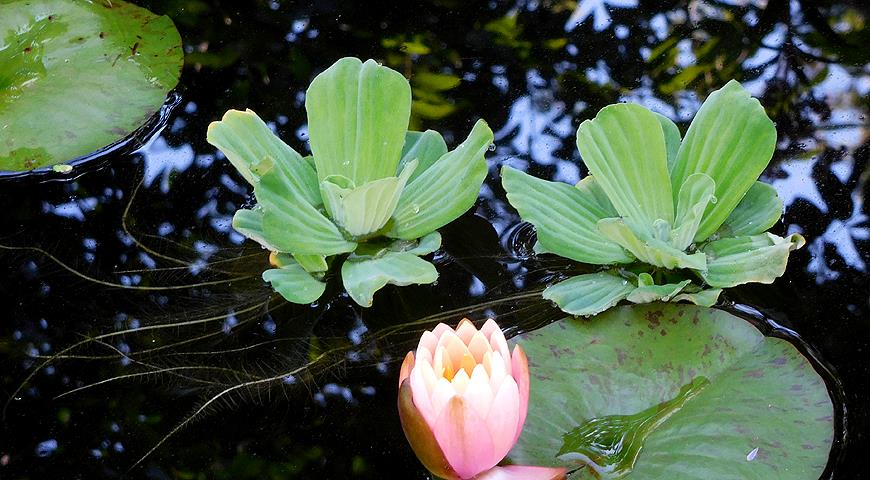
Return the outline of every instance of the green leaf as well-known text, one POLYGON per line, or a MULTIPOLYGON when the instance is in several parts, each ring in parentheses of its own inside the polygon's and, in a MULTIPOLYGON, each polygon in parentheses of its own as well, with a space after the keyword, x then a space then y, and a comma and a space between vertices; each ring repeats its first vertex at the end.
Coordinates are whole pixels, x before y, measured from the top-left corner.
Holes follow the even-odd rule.
POLYGON ((778 196, 777 191, 771 186, 760 181, 756 181, 737 206, 726 219, 717 232, 720 237, 731 237, 760 234, 771 228, 781 218, 783 207, 783 202, 778 196))
MULTIPOLYGON (((419 256, 427 255, 436 251, 441 246, 442 238, 439 232, 435 231, 423 237, 414 245, 406 249, 402 249, 397 251, 404 251, 419 256)), ((398 241, 393 244, 400 242, 398 241)))
POLYGON ((251 209, 240 209, 235 212, 232 222, 232 227, 237 231, 246 237, 258 243, 265 248, 271 251, 280 250, 269 242, 263 226, 263 212, 261 207, 256 206, 251 209))
POLYGON ((439 158, 448 152, 448 148, 443 138, 438 132, 432 130, 428 130, 424 132, 407 131, 401 157, 398 168, 402 170, 406 164, 415 159, 419 162, 418 166, 410 178, 411 181, 421 174, 437 161, 439 158))
POLYGON ((213 122, 208 126, 207 141, 221 150, 231 163, 250 184, 256 186, 261 176, 275 170, 285 185, 286 195, 300 196, 313 206, 321 205, 321 198, 318 190, 316 172, 298 153, 278 138, 260 118, 256 113, 250 110, 244 111, 228 110, 220 121, 213 122))
POLYGON ((598 209, 605 214, 602 218, 610 218, 620 216, 607 196, 593 176, 587 175, 574 186, 581 191, 586 199, 594 201, 598 209))
POLYGON ((602 206, 595 192, 600 190, 590 177, 579 183, 576 188, 564 183, 547 181, 533 177, 518 170, 505 166, 502 170, 502 181, 509 201, 520 214, 523 220, 530 222, 536 227, 538 241, 545 251, 581 262, 595 264, 629 263, 635 260, 623 248, 601 235, 597 228, 597 221, 612 214, 612 210, 602 206))
POLYGON ((350 257, 344 263, 341 270, 342 278, 346 291, 356 303, 364 307, 371 306, 374 293, 388 284, 403 286, 414 284, 424 284, 433 283, 438 277, 437 271, 431 263, 410 252, 389 252, 378 258, 358 258, 350 257))
POLYGON ((455 149, 445 154, 430 167, 408 184, 401 196, 393 217, 394 225, 388 235, 393 238, 406 239, 415 239, 434 231, 458 217, 473 206, 477 198, 488 169, 484 155, 493 139, 493 134, 484 120, 478 120, 466 140, 455 149))
MULTIPOLYGON (((665 241, 659 238, 655 238, 645 233, 640 236, 620 218, 601 219, 597 225, 599 230, 604 237, 620 245, 634 255, 639 260, 648 264, 669 269, 680 268, 689 268, 702 271, 706 266, 705 254, 701 253, 688 254, 675 248, 665 241)), ((666 230, 667 224, 659 221, 658 225, 664 225, 666 230)))
POLYGON ((715 183, 709 176, 700 173, 689 176, 682 185, 678 197, 675 227, 671 234, 671 245, 680 250, 685 250, 693 241, 704 212, 710 202, 715 203, 716 199, 713 194, 715 190, 715 183))
POLYGON ((410 115, 411 91, 407 80, 399 73, 370 60, 363 63, 358 59, 347 57, 339 60, 313 80, 307 92, 305 104, 308 116, 310 144, 317 167, 318 178, 322 180, 331 175, 343 175, 352 180, 355 185, 362 185, 370 181, 396 175, 396 170, 401 154, 410 115))
POLYGON ((678 283, 674 283, 661 285, 648 285, 640 286, 632 291, 626 298, 629 301, 635 303, 649 303, 657 301, 669 301, 675 298, 685 287, 691 283, 691 280, 685 280, 678 283))
POLYGON ((328 271, 328 264, 325 256, 319 255, 315 255, 293 254, 293 259, 306 271, 310 273, 320 273, 328 271))
POLYGON ((395 210, 402 192, 409 178, 416 168, 419 162, 415 159, 405 165, 400 177, 388 177, 374 180, 355 188, 346 188, 342 186, 349 180, 344 177, 337 177, 343 180, 339 183, 334 183, 335 175, 326 178, 320 183, 327 210, 334 221, 353 237, 361 237, 373 234, 386 225, 395 210))
POLYGON ((722 293, 722 289, 716 288, 706 289, 691 293, 683 292, 674 297, 672 301, 676 302, 683 301, 687 301, 700 306, 707 307, 711 307, 717 303, 719 295, 722 293))
POLYGON ((356 243, 345 240, 338 228, 322 213, 300 196, 288 195, 287 186, 278 173, 271 172, 262 176, 255 188, 255 196, 264 210, 263 231, 269 243, 277 247, 277 250, 297 254, 320 255, 326 256, 353 251, 356 247, 356 243))
POLYGON ((569 314, 587 316, 599 313, 613 306, 626 297, 635 289, 634 285, 622 278, 606 272, 579 275, 550 286, 543 291, 543 298, 554 302, 564 311, 569 314))
POLYGON ((168 92, 177 85, 183 62, 182 41, 170 17, 160 16, 126 1, 101 2, 41 0, 5 0, 0 3, 0 151, 0 170, 25 171, 61 163, 89 154, 128 136, 150 120, 164 104, 168 92))
POLYGON ((662 219, 672 224, 674 220, 674 205, 667 165, 667 153, 664 133, 658 117, 646 108, 635 104, 617 104, 604 107, 593 120, 587 120, 580 124, 577 134, 577 145, 585 164, 621 216, 637 228, 650 226, 657 219, 662 219))
POLYGON ((692 174, 705 173, 715 181, 717 202, 708 206, 694 241, 703 241, 718 229, 765 168, 772 157, 776 141, 776 129, 757 99, 752 98, 738 82, 732 80, 722 88, 712 93, 703 104, 690 126, 682 143, 671 177, 673 185, 680 185, 692 174))
POLYGON ((706 282, 713 287, 725 288, 747 283, 755 282, 769 284, 784 273, 790 252, 802 247, 806 241, 797 233, 784 238, 769 233, 760 235, 727 238, 711 242, 702 249, 707 256, 707 270, 700 273, 706 282))
POLYGON ((657 113, 655 114, 660 123, 664 134, 667 154, 667 160, 668 170, 670 173, 673 169, 679 149, 681 141, 681 135, 679 129, 675 123, 665 116, 657 113))
POLYGON ((633 480, 700 479, 816 480, 824 472, 834 436, 834 408, 823 379, 792 344, 781 338, 765 337, 749 323, 723 311, 686 305, 656 303, 614 309, 590 319, 566 319, 518 337, 533 367, 527 420, 519 441, 507 458, 513 464, 578 467, 583 456, 595 464, 581 468, 571 476, 577 480, 624 477, 633 480), (561 449, 574 453, 556 458, 561 449))
POLYGON ((316 279, 301 266, 297 263, 290 263, 280 268, 267 270, 263 272, 262 277, 264 281, 271 283, 273 289, 283 296, 289 302, 300 304, 306 304, 316 301, 323 293, 325 289, 325 283, 316 279))

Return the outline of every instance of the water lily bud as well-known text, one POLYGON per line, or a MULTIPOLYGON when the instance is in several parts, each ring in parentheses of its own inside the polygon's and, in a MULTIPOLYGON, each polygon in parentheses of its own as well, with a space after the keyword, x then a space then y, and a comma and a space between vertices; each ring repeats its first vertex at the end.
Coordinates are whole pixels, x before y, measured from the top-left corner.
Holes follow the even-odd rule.
POLYGON ((469 319, 463 319, 455 330, 444 324, 439 324, 431 331, 424 332, 415 353, 410 351, 402 364, 399 381, 399 410, 403 429, 414 451, 427 469, 438 477, 450 480, 507 480, 511 479, 544 480, 565 478, 565 469, 558 468, 516 466, 496 467, 508 453, 520 436, 527 412, 529 393, 529 378, 528 361, 521 347, 516 345, 511 353, 500 327, 490 318, 479 331, 469 319))

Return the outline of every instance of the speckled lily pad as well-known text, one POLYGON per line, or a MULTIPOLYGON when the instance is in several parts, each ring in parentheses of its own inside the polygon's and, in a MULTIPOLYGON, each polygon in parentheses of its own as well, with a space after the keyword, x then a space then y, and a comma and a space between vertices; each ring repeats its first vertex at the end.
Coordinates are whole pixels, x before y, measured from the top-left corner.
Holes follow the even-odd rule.
POLYGON ((833 405, 824 382, 804 356, 791 343, 779 338, 765 337, 753 325, 724 311, 688 305, 653 304, 613 309, 590 319, 565 319, 517 339, 529 356, 532 379, 528 418, 522 436, 509 458, 517 464, 581 467, 570 478, 693 479, 800 479, 815 480, 824 472, 834 435, 833 405))
POLYGON ((0 0, 0 170, 24 171, 65 162, 92 152, 126 137, 148 121, 162 106, 169 91, 177 84, 183 61, 180 35, 169 18, 158 16, 140 7, 118 0, 0 0))

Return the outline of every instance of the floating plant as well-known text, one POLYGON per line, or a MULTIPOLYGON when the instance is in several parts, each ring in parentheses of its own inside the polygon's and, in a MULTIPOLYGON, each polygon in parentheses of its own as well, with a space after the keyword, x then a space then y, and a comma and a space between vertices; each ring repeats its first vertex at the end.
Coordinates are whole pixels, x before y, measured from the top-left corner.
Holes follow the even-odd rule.
POLYGON ((149 121, 166 101, 167 94, 178 82, 183 61, 180 35, 170 19, 121 0, 104 1, 0 0, 0 139, 0 170, 23 171, 60 164, 91 153, 128 136, 149 121))
POLYGON ((817 480, 825 469, 834 436, 834 407, 824 381, 806 358, 788 340, 764 336, 753 325, 727 312, 698 306, 660 303, 619 307, 589 319, 569 318, 521 336, 517 340, 533 361, 527 419, 523 433, 508 458, 515 463, 574 468, 573 479, 629 478, 636 479, 740 478, 744 479, 817 480))
POLYGON ((279 139, 254 112, 230 110, 208 129, 208 141, 220 149, 253 188, 257 203, 253 208, 238 210, 233 219, 233 228, 270 250, 273 268, 264 272, 262 277, 290 302, 309 303, 319 298, 325 290, 325 274, 332 268, 339 268, 346 291, 357 304, 370 307, 375 292, 386 285, 432 284, 439 276, 433 264, 419 257, 439 249, 441 238, 436 230, 460 216, 474 204, 487 171, 484 155, 494 136, 484 120, 477 121, 465 142, 450 152, 440 133, 407 131, 411 106, 411 91, 408 81, 400 74, 371 60, 364 63, 355 58, 343 58, 315 78, 307 91, 305 102, 312 155, 305 158, 279 139))
POLYGON ((750 96, 737 81, 730 82, 706 99, 681 142, 679 128, 667 118, 634 103, 605 106, 594 119, 582 122, 577 133, 577 145, 590 174, 575 186, 538 179, 506 166, 501 172, 509 200, 524 219, 535 225, 537 233, 536 253, 551 253, 583 263, 607 266, 603 271, 575 276, 547 288, 543 295, 573 315, 592 315, 608 309, 624 299, 634 303, 661 301, 686 301, 709 307, 717 301, 722 289, 751 282, 771 283, 784 273, 790 251, 800 248, 805 240, 797 233, 784 238, 767 232, 781 217, 782 203, 773 187, 756 180, 772 158, 776 140, 776 129, 758 101, 750 96))

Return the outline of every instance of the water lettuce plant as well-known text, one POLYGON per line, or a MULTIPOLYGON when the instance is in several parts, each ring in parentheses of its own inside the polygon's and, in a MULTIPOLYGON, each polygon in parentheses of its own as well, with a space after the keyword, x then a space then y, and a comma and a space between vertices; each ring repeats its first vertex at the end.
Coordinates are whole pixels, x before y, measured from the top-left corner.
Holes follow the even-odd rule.
POLYGON ((715 304, 723 288, 752 282, 771 283, 784 273, 789 253, 805 244, 798 233, 784 238, 767 232, 780 218, 783 206, 774 188, 756 180, 771 160, 776 141, 776 129, 759 102, 747 93, 737 81, 731 81, 706 99, 682 140, 677 126, 665 117, 636 104, 617 104, 604 107, 594 119, 584 121, 577 130, 577 145, 590 174, 575 186, 541 180, 509 167, 502 168, 503 183, 510 202, 537 231, 536 253, 551 253, 580 262, 606 266, 602 271, 576 276, 547 287, 543 295, 574 315, 594 315, 625 299, 636 304, 660 301, 686 301, 707 307, 715 304))
POLYGON ((273 268, 265 271, 262 278, 291 303, 312 303, 324 293, 326 272, 340 264, 341 279, 348 294, 359 305, 370 306, 375 292, 387 284, 404 285, 433 283, 439 276, 433 264, 419 257, 439 249, 441 238, 437 230, 472 207, 488 170, 484 156, 494 137, 486 123, 479 119, 464 142, 450 152, 440 133, 408 131, 412 95, 408 81, 399 73, 370 61, 344 57, 317 76, 307 91, 305 103, 312 156, 304 157, 279 139, 253 111, 228 110, 221 121, 211 123, 206 139, 221 150, 253 188, 257 203, 253 208, 237 210, 233 219, 233 228, 270 250, 273 268))

